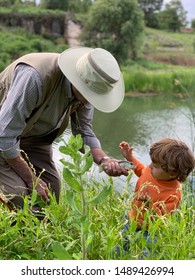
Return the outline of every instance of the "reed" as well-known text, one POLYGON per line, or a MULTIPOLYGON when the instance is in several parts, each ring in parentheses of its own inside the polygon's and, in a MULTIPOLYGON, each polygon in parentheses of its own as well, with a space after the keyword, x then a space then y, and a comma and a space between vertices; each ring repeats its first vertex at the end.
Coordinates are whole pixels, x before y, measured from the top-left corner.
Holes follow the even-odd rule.
POLYGON ((193 96, 195 96, 195 82, 194 80, 195 70, 191 68, 183 68, 177 67, 179 68, 170 67, 165 69, 161 69, 149 70, 143 67, 131 66, 122 70, 124 78, 126 94, 137 93, 144 93, 163 94, 167 95, 176 94, 181 94, 181 87, 175 85, 175 79, 179 80, 185 86, 186 90, 190 91, 193 96))

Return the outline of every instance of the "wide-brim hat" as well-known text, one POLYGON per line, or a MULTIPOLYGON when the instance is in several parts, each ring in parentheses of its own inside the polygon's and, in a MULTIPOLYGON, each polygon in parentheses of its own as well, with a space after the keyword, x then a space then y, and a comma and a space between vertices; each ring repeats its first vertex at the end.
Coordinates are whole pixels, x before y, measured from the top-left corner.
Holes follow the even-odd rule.
POLYGON ((124 83, 122 75, 118 64, 116 60, 111 53, 101 48, 76 47, 70 48, 61 53, 59 57, 58 62, 60 68, 63 73, 67 78, 87 101, 93 105, 97 109, 104 112, 112 112, 116 110, 121 104, 124 98, 124 83))

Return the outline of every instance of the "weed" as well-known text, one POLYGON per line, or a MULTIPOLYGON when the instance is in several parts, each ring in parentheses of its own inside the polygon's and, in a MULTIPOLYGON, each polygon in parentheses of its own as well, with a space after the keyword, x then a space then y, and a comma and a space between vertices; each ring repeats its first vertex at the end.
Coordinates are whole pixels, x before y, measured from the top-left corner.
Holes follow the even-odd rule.
POLYGON ((144 230, 136 232, 136 224, 133 222, 125 233, 129 240, 129 247, 127 252, 123 250, 124 236, 120 235, 125 225, 124 218, 128 210, 131 190, 131 172, 127 178, 126 185, 122 193, 117 192, 114 188, 115 187, 111 176, 106 184, 103 180, 94 179, 89 172, 93 162, 88 147, 85 147, 85 153, 81 154, 79 150, 82 146, 82 141, 80 136, 75 137, 71 136, 68 143, 64 143, 59 150, 65 155, 61 161, 63 165, 63 181, 60 201, 58 205, 55 199, 50 193, 50 205, 39 204, 43 206, 44 219, 40 220, 28 210, 41 201, 34 189, 32 196, 24 198, 24 208, 14 212, 10 212, 8 208, 2 204, 0 210, 0 259, 5 260, 11 259, 18 260, 34 260, 38 259, 43 260, 76 260, 87 259, 94 260, 125 259, 144 259, 165 260, 169 259, 178 260, 182 259, 186 260, 195 259, 195 217, 194 196, 191 192, 188 181, 184 186, 184 196, 181 206, 174 215, 170 216, 156 217, 151 220, 150 213, 146 213, 146 218, 149 223, 149 238, 144 238, 144 230), (118 255, 115 249, 117 245, 120 249, 120 255, 118 255))

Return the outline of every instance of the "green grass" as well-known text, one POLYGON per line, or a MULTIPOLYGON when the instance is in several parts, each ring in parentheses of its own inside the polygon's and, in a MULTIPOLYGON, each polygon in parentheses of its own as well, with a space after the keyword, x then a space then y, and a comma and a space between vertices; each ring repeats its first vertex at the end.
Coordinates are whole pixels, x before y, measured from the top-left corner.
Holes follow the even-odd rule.
MULTIPOLYGON (((195 71, 193 66, 195 65, 195 59, 194 55, 195 51, 195 33, 173 33, 146 28, 144 33, 146 33, 142 56, 135 61, 127 61, 125 65, 121 65, 121 67, 124 77, 126 93, 147 93, 164 94, 168 95, 181 93, 180 87, 175 85, 175 79, 179 80, 192 95, 195 95, 195 84, 194 77, 195 71)), ((49 34, 36 35, 28 32, 21 28, 11 28, 0 26, 0 39, 1 43, 0 50, 0 72, 10 63, 15 59, 27 53, 34 52, 62 52, 68 47, 65 43, 65 39, 61 36, 53 36, 49 34)), ((44 12, 45 10, 35 8, 34 6, 32 13, 44 12)), ((1 13, 6 11, 0 9, 1 13)), ((49 12, 53 13, 50 9, 49 12)))
MULTIPOLYGON (((45 207, 45 219, 41 222, 27 210, 30 202, 25 201, 25 209, 17 212, 10 212, 4 207, 0 207, 0 259, 5 260, 32 260, 38 259, 42 260, 57 259, 82 259, 81 229, 78 218, 67 202, 67 189, 63 189, 59 206, 53 200, 50 205, 45 207)), ((156 242, 147 244, 142 232, 135 233, 135 225, 132 224, 127 234, 130 240, 130 248, 129 252, 125 252, 121 251, 120 259, 138 259, 145 247, 150 252, 146 259, 165 260, 195 260, 195 217, 194 198, 191 205, 187 205, 187 199, 184 195, 182 206, 173 216, 165 218, 159 218, 150 223, 149 232, 156 242)), ((94 206, 90 206, 88 215, 90 225, 86 242, 87 254, 87 259, 96 260, 101 260, 118 259, 117 255, 113 253, 116 245, 122 248, 122 239, 119 233, 123 226, 123 220, 128 208, 128 202, 124 198, 128 197, 126 189, 126 194, 120 194, 114 191, 114 186, 112 186, 112 190, 108 197, 101 204, 94 206)), ((91 187, 88 191, 88 196, 91 197, 99 192, 99 188, 105 187, 98 183, 92 181, 91 187)), ((79 200, 79 196, 75 200, 79 200)))
POLYGON ((148 28, 146 28, 146 37, 144 49, 144 52, 162 54, 162 53, 174 55, 176 51, 176 53, 182 55, 193 55, 194 53, 194 48, 193 48, 195 37, 195 32, 189 33, 179 32, 181 33, 176 33, 148 28))
POLYGON ((9 28, 0 26, 0 39, 1 43, 0 48, 0 72, 4 70, 4 68, 14 60, 23 55, 28 53, 35 52, 62 52, 68 47, 60 37, 56 37, 52 39, 47 38, 47 34, 45 34, 46 39, 42 36, 33 34, 25 31, 21 28, 9 28))
POLYGON ((145 217, 149 224, 149 232, 153 242, 149 242, 143 237, 144 227, 143 225, 143 231, 135 232, 136 224, 132 223, 127 231, 122 236, 121 231, 124 227, 125 222, 124 218, 128 211, 131 198, 132 189, 131 182, 131 173, 127 178, 126 184, 122 193, 117 193, 111 176, 107 183, 101 180, 94 179, 88 172, 91 168, 92 160, 87 151, 83 156, 76 150, 82 143, 78 137, 75 142, 72 136, 67 144, 61 147, 61 152, 72 156, 72 160, 62 160, 64 167, 62 177, 65 181, 63 181, 60 203, 56 203, 54 198, 50 195, 50 204, 43 207, 44 218, 41 222, 31 211, 33 205, 42 204, 35 190, 30 198, 24 198, 24 208, 16 212, 8 210, 5 205, 1 205, 0 210, 0 259, 5 260, 68 260, 78 260, 85 259, 92 260, 129 259, 136 260, 141 257, 145 259, 164 260, 195 260, 195 206, 194 191, 187 182, 184 186, 184 192, 183 201, 180 207, 173 216, 154 217, 150 218, 150 212, 145 217), (123 250, 123 240, 127 235, 129 239, 130 247, 128 253, 123 250), (142 256, 143 249, 148 251, 148 256, 142 256), (120 250, 120 257, 116 253, 116 245, 120 250))
POLYGON ((35 7, 31 6, 27 7, 27 6, 18 5, 18 6, 15 5, 9 8, 4 7, 0 7, 0 14, 7 14, 14 13, 27 14, 31 15, 33 14, 38 15, 45 14, 60 15, 64 15, 64 11, 60 10, 44 9, 40 8, 39 6, 35 7))
POLYGON ((137 67, 137 65, 132 65, 134 66, 124 68, 122 69, 125 85, 126 93, 147 93, 164 94, 168 95, 182 93, 181 88, 175 82, 177 79, 181 82, 188 92, 189 91, 194 97, 195 93, 195 80, 194 82, 195 69, 189 68, 179 67, 170 66, 163 69, 161 67, 158 69, 149 70, 141 66, 137 67))
POLYGON ((195 95, 195 87, 194 76, 195 72, 194 67, 195 63, 195 59, 194 55, 195 51, 195 33, 173 33, 146 28, 146 36, 145 43, 143 47, 143 56, 136 61, 136 63, 128 63, 121 68, 124 76, 126 92, 129 93, 147 93, 164 94, 168 95, 181 93, 181 88, 175 84, 175 80, 179 80, 188 91, 193 95, 195 95))

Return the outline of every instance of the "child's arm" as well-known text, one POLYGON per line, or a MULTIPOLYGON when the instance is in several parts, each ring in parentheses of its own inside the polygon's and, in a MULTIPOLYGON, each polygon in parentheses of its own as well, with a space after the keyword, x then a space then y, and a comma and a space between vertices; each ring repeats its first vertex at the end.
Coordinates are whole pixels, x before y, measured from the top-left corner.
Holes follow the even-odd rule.
POLYGON ((128 143, 124 141, 122 141, 119 145, 119 147, 121 151, 121 152, 125 159, 132 162, 133 160, 133 152, 132 154, 133 150, 133 147, 130 146, 129 143, 128 143))
POLYGON ((122 141, 119 145, 120 151, 121 149, 122 154, 125 158, 127 160, 134 163, 135 167, 134 169, 134 173, 139 177, 141 176, 143 171, 145 167, 142 163, 137 160, 133 155, 133 147, 130 146, 128 142, 122 141))

